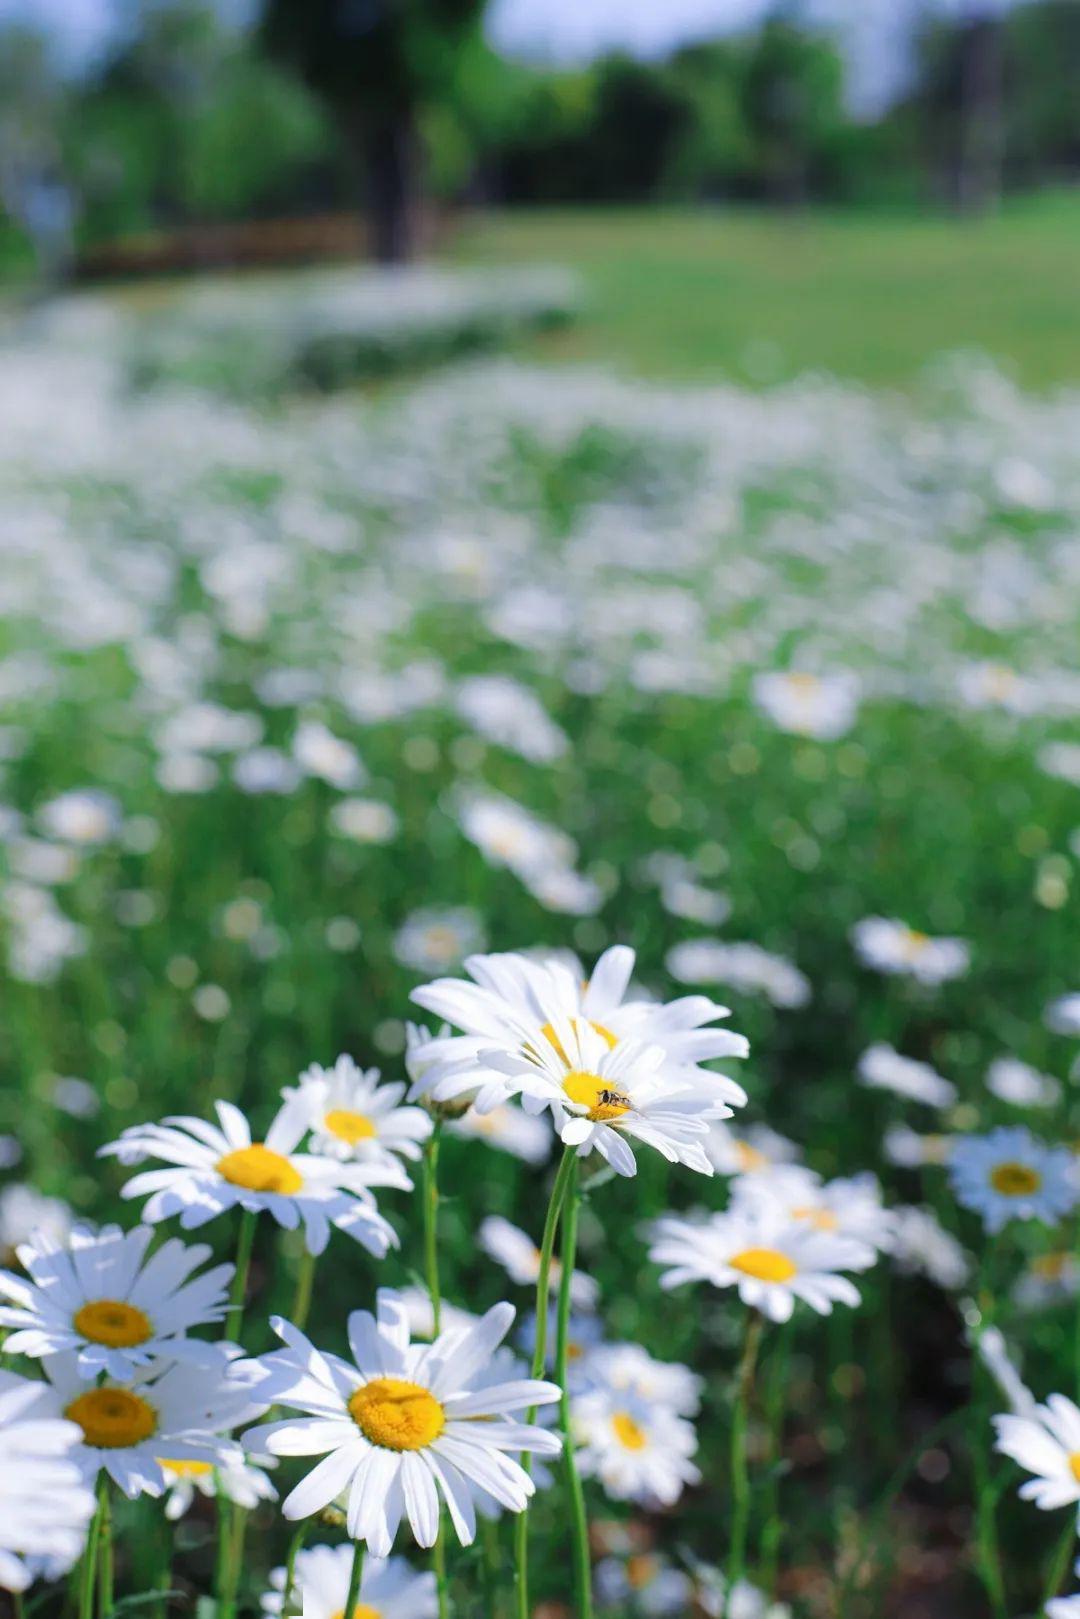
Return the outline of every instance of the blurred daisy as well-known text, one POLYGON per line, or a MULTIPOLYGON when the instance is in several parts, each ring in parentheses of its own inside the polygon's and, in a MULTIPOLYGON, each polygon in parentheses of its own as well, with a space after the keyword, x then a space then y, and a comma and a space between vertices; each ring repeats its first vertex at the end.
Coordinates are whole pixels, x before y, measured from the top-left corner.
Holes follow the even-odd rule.
POLYGON ((1005 1338, 998 1327, 981 1323, 968 1329, 968 1336, 979 1357, 1008 1401, 1013 1414, 1026 1418, 1037 1417, 1038 1405, 1009 1354, 1005 1338))
MULTIPOLYGON (((1080 1619, 1080 1593, 1069 1597, 1052 1599, 1046 1604, 1045 1613, 1048 1619, 1080 1619)), ((1080 1575, 1080 1562, 1073 1571, 1080 1575)))
POLYGON ((563 1145, 576 1147, 580 1156, 596 1150, 620 1175, 634 1176, 638 1164, 626 1137, 652 1147, 664 1157, 708 1176, 714 1173, 703 1144, 711 1120, 730 1111, 717 1102, 711 1089, 667 1077, 663 1050, 625 1038, 613 1046, 587 1021, 554 1019, 553 1035, 515 1052, 489 1054, 488 1062, 506 1075, 513 1090, 520 1092, 527 1112, 549 1107, 563 1145))
POLYGON ((1019 1494, 1022 1499, 1031 1500, 1043 1511, 1080 1503, 1080 1411, 1072 1400, 1061 1394, 1051 1394, 1044 1405, 1036 1405, 1029 1417, 1013 1414, 995 1416, 992 1420, 996 1435, 996 1449, 1012 1459, 1033 1476, 1020 1487, 1019 1494))
POLYGON ((858 1059, 857 1072, 861 1083, 869 1088, 888 1090, 904 1098, 940 1108, 949 1107, 957 1100, 956 1088, 927 1063, 903 1056, 887 1043, 877 1042, 866 1049, 858 1059))
POLYGON ((1054 1032, 1070 1036, 1080 1035, 1080 993, 1074 992, 1058 998, 1046 1006, 1043 1015, 1046 1026, 1054 1032))
POLYGON ((706 1222, 693 1222, 666 1216, 653 1224, 650 1259, 666 1268, 660 1283, 666 1290, 689 1282, 707 1281, 717 1288, 736 1286, 743 1302, 777 1322, 788 1321, 799 1299, 821 1314, 830 1314, 835 1302, 855 1307, 861 1299, 856 1287, 841 1271, 867 1269, 874 1261, 874 1251, 865 1244, 762 1213, 732 1212, 713 1216, 706 1222))
POLYGON ((0 1326, 12 1329, 4 1349, 35 1358, 73 1351, 79 1375, 89 1381, 102 1374, 123 1381, 158 1359, 213 1363, 220 1357, 220 1346, 187 1336, 192 1328, 222 1321, 227 1309, 227 1289, 235 1267, 226 1263, 195 1274, 213 1255, 209 1245, 188 1246, 176 1239, 167 1240, 149 1259, 147 1255, 155 1233, 146 1225, 124 1234, 117 1226, 106 1226, 97 1233, 78 1227, 62 1245, 44 1235, 21 1246, 18 1255, 29 1279, 0 1271, 0 1296, 11 1302, 0 1306, 0 1326))
POLYGON ((758 673, 753 680, 753 695, 758 706, 779 729, 802 736, 830 740, 846 734, 854 723, 858 712, 859 685, 854 675, 845 671, 822 675, 807 672, 791 671, 758 673))
POLYGON ((97 1500, 70 1455, 81 1439, 80 1427, 54 1412, 45 1386, 0 1369, 0 1590, 22 1592, 34 1577, 33 1560, 41 1558, 59 1559, 62 1566, 71 1566, 80 1555, 97 1500))
POLYGON ((61 842, 82 846, 103 845, 119 832, 121 817, 120 806, 111 795, 96 789, 80 789, 63 793, 49 801, 38 812, 38 818, 45 833, 61 842))
MULTIPOLYGON (((500 1216, 487 1216, 477 1229, 477 1240, 483 1251, 504 1268, 511 1280, 518 1286, 535 1288, 539 1274, 540 1252, 527 1233, 500 1216)), ((571 1281, 571 1299, 576 1308, 593 1310, 598 1302, 599 1288, 594 1279, 576 1270, 571 1281)), ((552 1285, 557 1288, 562 1274, 558 1259, 552 1257, 550 1274, 552 1285)))
POLYGON ((204 1462, 220 1468, 238 1449, 227 1436, 231 1429, 254 1420, 266 1410, 270 1400, 261 1396, 265 1377, 256 1363, 246 1360, 230 1365, 223 1356, 210 1365, 159 1364, 124 1382, 110 1380, 89 1386, 81 1379, 74 1355, 48 1356, 42 1364, 49 1382, 40 1385, 42 1414, 75 1422, 82 1436, 70 1454, 84 1481, 91 1486, 103 1470, 127 1497, 163 1495, 167 1485, 162 1459, 174 1468, 177 1462, 204 1462))
POLYGON ((958 1137, 939 1133, 920 1134, 904 1124, 888 1127, 883 1138, 883 1154, 888 1162, 898 1167, 906 1168, 939 1167, 948 1163, 958 1137))
POLYGON ((825 1182, 817 1174, 802 1166, 788 1165, 758 1174, 740 1177, 733 1183, 731 1207, 736 1210, 762 1210, 778 1212, 786 1219, 812 1229, 855 1239, 878 1251, 890 1248, 893 1233, 890 1212, 883 1206, 880 1184, 871 1172, 825 1182))
POLYGON ((987 1070, 985 1082, 988 1090, 1001 1100, 1018 1107, 1035 1107, 1046 1108, 1055 1106, 1062 1095, 1060 1082, 1053 1076, 1043 1073, 1014 1057, 1005 1056, 995 1059, 987 1070))
POLYGON ((550 1157, 553 1141, 551 1125, 546 1118, 527 1114, 520 1108, 503 1104, 482 1115, 471 1107, 461 1118, 448 1123, 448 1131, 460 1136, 485 1142, 533 1165, 543 1164, 550 1157))
POLYGON ((412 913, 394 936, 393 947, 396 957, 404 965, 418 972, 441 972, 458 965, 466 956, 482 947, 484 940, 483 928, 476 911, 463 907, 449 908, 425 908, 412 913))
POLYGON ((23 1183, 13 1183, 0 1190, 0 1262, 10 1265, 17 1263, 17 1250, 28 1238, 42 1236, 58 1243, 65 1241, 73 1225, 73 1215, 68 1205, 58 1199, 44 1196, 33 1187, 23 1183))
POLYGON ((795 1143, 764 1125, 757 1124, 738 1131, 721 1120, 711 1122, 705 1142, 706 1151, 717 1173, 727 1175, 754 1175, 767 1172, 776 1165, 794 1164, 801 1154, 795 1143))
POLYGON ((947 1291, 956 1291, 968 1281, 971 1269, 969 1258, 960 1243, 942 1227, 933 1211, 922 1207, 902 1205, 889 1210, 891 1237, 889 1251, 893 1264, 901 1273, 922 1274, 936 1285, 947 1291))
POLYGON ((659 1554, 641 1553, 624 1558, 607 1556, 597 1563, 594 1572, 594 1592, 597 1606, 603 1608, 615 1607, 623 1611, 628 1609, 653 1619, 677 1619, 692 1611, 693 1585, 690 1577, 659 1554))
POLYGON ((718 1569, 694 1561, 692 1565, 694 1577, 696 1603, 707 1619, 790 1619, 791 1609, 787 1604, 774 1602, 762 1591, 746 1580, 739 1580, 732 1586, 718 1569))
POLYGON ((635 1401, 667 1407, 680 1416, 691 1417, 697 1414, 705 1381, 682 1363, 657 1361, 641 1346, 632 1342, 598 1345, 588 1356, 590 1378, 613 1395, 625 1395, 635 1401))
POLYGON ((752 942, 699 938, 680 942, 669 951, 665 959, 667 969, 676 980, 688 983, 718 983, 738 991, 763 994, 770 1003, 780 1009, 798 1009, 808 1004, 811 998, 811 985, 805 975, 787 958, 766 950, 752 942))
POLYGON ((964 940, 951 937, 935 938, 911 928, 904 922, 873 915, 860 921, 852 928, 852 937, 857 955, 864 965, 886 974, 907 975, 928 986, 938 985, 966 973, 970 964, 970 949, 964 940))
POLYGON ((533 692, 509 676, 494 674, 469 677, 459 683, 455 696, 455 705, 462 719, 484 738, 535 763, 548 763, 565 753, 569 745, 567 737, 551 719, 533 692))
POLYGON ((381 1084, 379 1069, 361 1070, 350 1056, 342 1054, 330 1069, 313 1063, 299 1075, 299 1088, 286 1088, 282 1093, 287 1099, 296 1098, 308 1107, 313 1149, 317 1153, 342 1160, 393 1159, 393 1154, 416 1161, 421 1157, 422 1144, 432 1132, 432 1119, 422 1108, 400 1105, 406 1089, 404 1081, 381 1084))
MULTIPOLYGON (((435 1574, 428 1572, 417 1574, 402 1557, 381 1558, 367 1557, 364 1564, 355 1619, 435 1619, 438 1609, 435 1574)), ((314 1546, 301 1551, 296 1559, 292 1598, 301 1603, 304 1619, 341 1619, 348 1597, 353 1558, 353 1546, 347 1543, 336 1546, 314 1546)), ((271 1590, 262 1596, 263 1614, 275 1616, 283 1613, 286 1569, 280 1566, 270 1573, 271 1590)))
MULTIPOLYGON (((434 1317, 430 1295, 425 1288, 415 1285, 398 1290, 396 1298, 404 1311, 410 1336, 430 1340, 434 1337, 434 1317)), ((481 1317, 445 1299, 440 1299, 440 1317, 442 1330, 475 1326, 481 1317)))
POLYGON ((222 1496, 250 1512, 262 1501, 277 1500, 277 1491, 264 1469, 276 1465, 272 1458, 262 1458, 263 1466, 256 1466, 238 1453, 229 1453, 216 1466, 205 1460, 186 1460, 158 1458, 166 1485, 165 1517, 173 1522, 189 1512, 197 1497, 212 1499, 222 1496))
POLYGON ((353 797, 340 800, 332 806, 329 818, 330 825, 334 831, 359 843, 385 844, 391 842, 397 835, 400 828, 399 817, 390 805, 375 799, 353 797))
POLYGON ((391 1226, 375 1209, 369 1187, 376 1185, 410 1189, 411 1183, 392 1158, 350 1163, 295 1151, 309 1126, 306 1106, 294 1098, 280 1108, 263 1140, 254 1141, 246 1118, 234 1105, 220 1101, 215 1104, 221 1128, 194 1117, 172 1117, 159 1124, 135 1126, 100 1151, 128 1165, 156 1157, 175 1167, 145 1172, 128 1181, 121 1194, 128 1199, 149 1194, 142 1218, 153 1224, 177 1214, 184 1229, 195 1229, 234 1207, 270 1215, 283 1227, 294 1230, 303 1223, 308 1250, 317 1254, 327 1246, 331 1224, 347 1233, 380 1259, 398 1240, 391 1226))
POLYGON ((728 1010, 701 996, 683 997, 667 1004, 627 999, 635 956, 626 946, 613 946, 599 957, 589 977, 576 959, 534 958, 519 952, 470 957, 465 964, 470 980, 442 979, 414 991, 411 999, 464 1033, 435 1043, 423 1088, 440 1100, 490 1085, 492 1094, 480 1103, 483 1110, 501 1100, 499 1075, 485 1060, 491 1051, 534 1056, 550 1048, 560 1054, 556 1026, 584 1020, 611 1051, 628 1038, 661 1049, 668 1078, 692 1079, 711 1088, 716 1099, 737 1106, 745 1102, 745 1092, 733 1081, 700 1065, 717 1059, 745 1057, 749 1048, 743 1036, 709 1026, 728 1016, 728 1010))
POLYGON ((1080 1195, 1075 1156, 1066 1148, 1045 1146, 1022 1127, 1000 1127, 983 1136, 957 1137, 950 1153, 948 1167, 951 1186, 959 1204, 981 1215, 988 1231, 996 1233, 1011 1219, 1036 1220, 1053 1226, 1074 1207, 1080 1195))
POLYGON ((485 1385, 485 1372, 514 1318, 512 1305, 497 1304, 472 1327, 447 1329, 430 1345, 411 1345, 405 1312, 394 1292, 378 1290, 375 1315, 355 1310, 348 1318, 349 1345, 355 1364, 316 1350, 302 1333, 278 1317, 271 1324, 288 1347, 262 1358, 274 1402, 305 1414, 255 1428, 243 1437, 246 1446, 281 1456, 323 1456, 283 1503, 283 1515, 293 1520, 310 1516, 347 1492, 347 1531, 352 1540, 364 1540, 375 1557, 388 1556, 404 1514, 419 1545, 433 1546, 438 1531, 441 1494, 456 1533, 463 1546, 474 1540, 476 1495, 491 1496, 505 1511, 522 1512, 536 1487, 516 1459, 522 1451, 555 1456, 561 1447, 557 1436, 512 1419, 514 1413, 559 1399, 555 1384, 527 1379, 485 1385))
MULTIPOLYGON (((572 1311, 568 1325, 567 1359, 568 1367, 568 1386, 580 1391, 588 1382, 591 1374, 589 1369, 597 1347, 603 1343, 604 1329, 602 1323, 594 1314, 572 1311)), ((531 1359, 535 1347, 537 1314, 534 1310, 523 1318, 517 1338, 518 1347, 531 1359)), ((557 1303, 553 1301, 549 1308, 546 1348, 546 1370, 554 1369, 557 1347, 557 1303)))
POLYGON ((306 775, 318 778, 341 791, 351 791, 363 785, 368 776, 354 747, 349 743, 333 734, 323 723, 316 721, 304 721, 299 725, 293 738, 292 751, 296 764, 306 775))
POLYGON ((578 1448, 576 1458, 582 1477, 595 1477, 612 1499, 669 1506, 679 1499, 686 1485, 698 1482, 701 1475, 691 1459, 698 1445, 693 1425, 663 1406, 634 1397, 627 1392, 593 1388, 572 1401, 571 1422, 578 1448))
POLYGON ((1080 1259, 1070 1250, 1059 1250, 1029 1257, 1023 1270, 1013 1286, 1012 1295, 1015 1304, 1022 1310, 1039 1310, 1047 1308, 1080 1294, 1080 1259))

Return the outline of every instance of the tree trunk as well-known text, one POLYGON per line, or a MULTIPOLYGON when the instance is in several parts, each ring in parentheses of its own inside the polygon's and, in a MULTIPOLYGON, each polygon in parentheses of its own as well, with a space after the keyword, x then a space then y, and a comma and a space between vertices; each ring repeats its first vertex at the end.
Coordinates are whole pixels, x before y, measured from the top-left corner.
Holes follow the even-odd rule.
POLYGON ((417 244, 419 154, 414 120, 408 111, 365 126, 361 134, 367 181, 367 203, 373 257, 377 262, 389 265, 406 263, 413 255, 417 244))

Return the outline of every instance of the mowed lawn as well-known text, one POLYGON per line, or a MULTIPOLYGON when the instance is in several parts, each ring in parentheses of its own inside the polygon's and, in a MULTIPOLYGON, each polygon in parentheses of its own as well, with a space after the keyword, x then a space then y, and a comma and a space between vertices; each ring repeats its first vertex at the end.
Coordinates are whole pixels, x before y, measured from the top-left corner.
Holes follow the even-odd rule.
POLYGON ((515 212, 477 217, 461 226, 443 252, 451 261, 489 265, 546 262, 569 265, 584 277, 589 301, 585 318, 571 329, 539 339, 539 350, 550 357, 612 362, 643 375, 772 382, 816 369, 877 385, 908 385, 931 358, 945 351, 977 349, 990 355, 1026 386, 1040 388, 1080 381, 1080 195, 1079 191, 1050 193, 1009 204, 999 215, 976 220, 867 214, 772 214, 744 209, 662 210, 593 209, 515 212))

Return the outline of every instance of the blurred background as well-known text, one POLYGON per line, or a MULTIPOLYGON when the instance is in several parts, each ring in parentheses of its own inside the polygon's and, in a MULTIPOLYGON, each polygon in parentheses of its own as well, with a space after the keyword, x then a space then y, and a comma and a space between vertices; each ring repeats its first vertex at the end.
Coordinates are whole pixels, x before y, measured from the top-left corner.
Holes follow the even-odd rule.
POLYGON ((559 352, 610 357, 666 374, 737 371, 761 382, 817 365, 878 381, 901 380, 938 348, 974 345, 1013 363, 1025 380, 1041 384, 1074 376, 1079 353, 1071 314, 1080 226, 1074 188, 1080 164, 1080 10, 1069 0, 629 0, 148 0, 5 0, 0 10, 0 274, 50 284, 358 259, 395 263, 426 256, 487 264, 554 260, 585 272, 592 318, 559 352))

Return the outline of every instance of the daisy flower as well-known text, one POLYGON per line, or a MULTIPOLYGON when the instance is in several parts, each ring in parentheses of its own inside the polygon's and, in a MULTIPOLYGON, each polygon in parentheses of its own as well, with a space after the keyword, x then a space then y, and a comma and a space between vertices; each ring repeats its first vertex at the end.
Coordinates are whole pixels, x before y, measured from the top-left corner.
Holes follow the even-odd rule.
POLYGON ((413 991, 412 1000, 458 1029, 475 1044, 471 1051, 458 1036, 445 1040, 428 1053, 429 1068, 422 1089, 441 1101, 471 1089, 482 1092, 478 1104, 484 1112, 509 1094, 487 1059, 491 1053, 533 1054, 550 1047, 559 1052, 557 1028, 584 1021, 612 1052, 626 1039, 660 1049, 667 1077, 711 1087, 714 1099, 738 1106, 746 1101, 745 1093, 735 1082, 700 1065, 726 1057, 745 1057, 749 1048, 743 1036, 709 1026, 730 1013, 700 994, 665 1004, 626 999, 635 958, 626 946, 614 946, 602 954, 588 978, 577 959, 533 958, 520 952, 471 957, 464 963, 471 980, 442 979, 413 991))
POLYGON ((594 1388, 572 1401, 571 1422, 577 1444, 576 1459, 582 1477, 595 1477, 612 1499, 670 1506, 678 1500, 686 1485, 698 1482, 701 1475, 691 1459, 698 1445, 691 1423, 661 1405, 641 1399, 628 1391, 594 1388))
POLYGON ((1042 1310, 1080 1293, 1080 1259, 1068 1249, 1058 1249, 1047 1253, 1030 1256, 1013 1288, 1012 1297, 1021 1310, 1042 1310))
MULTIPOLYGON (((358 1619, 435 1619, 438 1609, 435 1574, 428 1572, 417 1574, 403 1557, 381 1558, 370 1557, 365 1560, 355 1613, 358 1619)), ((301 1603, 304 1619, 341 1619, 348 1596, 354 1549, 348 1543, 336 1546, 314 1546, 300 1552, 296 1559, 292 1597, 301 1603)), ((286 1569, 282 1566, 270 1572, 272 1590, 262 1596, 263 1615, 277 1616, 283 1613, 286 1569)))
POLYGON ((1044 1405, 1035 1405, 1030 1415, 998 1415, 993 1418, 997 1450, 1008 1456, 1033 1476, 1021 1485, 1019 1494, 1022 1499, 1033 1501, 1038 1508, 1052 1511, 1064 1506, 1080 1503, 1080 1411, 1072 1400, 1061 1394, 1051 1394, 1044 1405))
POLYGON ((413 912, 394 935, 393 944, 394 954, 402 964, 418 972, 428 973, 444 971, 457 966, 471 953, 482 948, 485 942, 483 927, 476 912, 466 907, 428 907, 413 912))
POLYGON ((792 1222, 820 1231, 854 1239, 880 1252, 890 1248, 893 1230, 890 1212, 883 1206, 880 1184, 872 1173, 824 1182, 819 1175, 802 1166, 789 1165, 758 1174, 740 1177, 733 1183, 731 1207, 736 1210, 773 1210, 792 1222))
MULTIPOLYGON (((1048 1619, 1080 1619, 1080 1593, 1069 1597, 1052 1599, 1047 1603, 1044 1611, 1048 1619)), ((1073 1571, 1080 1574, 1080 1562, 1073 1571)))
POLYGON ((719 1288, 737 1286, 742 1302, 777 1322, 788 1321, 799 1299, 821 1314, 830 1314, 835 1302, 857 1307, 861 1297, 853 1283, 839 1271, 867 1269, 874 1261, 874 1251, 866 1245, 758 1210, 718 1214, 701 1223, 666 1216, 653 1225, 650 1259, 666 1268, 660 1283, 666 1290, 688 1282, 707 1281, 719 1288))
POLYGON ((730 941, 708 938, 696 938, 680 942, 668 952, 665 961, 668 971, 682 983, 718 983, 741 992, 762 994, 776 1008, 796 1011, 808 1004, 812 996, 812 987, 809 980, 794 963, 749 941, 730 941))
POLYGON ((220 1346, 186 1336, 193 1327, 223 1321, 227 1306, 227 1289, 235 1267, 223 1263, 196 1277, 195 1273, 213 1254, 208 1245, 187 1246, 176 1238, 165 1242, 149 1260, 147 1254, 155 1233, 146 1225, 127 1233, 109 1225, 96 1233, 79 1227, 62 1244, 44 1234, 20 1247, 17 1253, 28 1280, 0 1270, 0 1296, 11 1302, 0 1306, 0 1326, 12 1329, 5 1350, 35 1358, 73 1351, 80 1376, 90 1381, 102 1374, 122 1381, 159 1358, 208 1364, 220 1358, 220 1346))
POLYGON ((1080 1194, 1075 1157, 1067 1148, 1045 1146, 1022 1127, 1000 1127, 982 1136, 957 1137, 949 1157, 948 1170, 953 1191, 959 1204, 980 1214, 988 1231, 996 1234, 1012 1219, 1037 1220, 1053 1226, 1074 1207, 1080 1194))
POLYGON ((698 1412, 704 1380, 682 1363, 656 1361, 640 1344, 628 1342, 598 1345, 588 1356, 588 1373, 594 1383, 615 1395, 625 1394, 635 1402, 667 1407, 679 1416, 692 1417, 698 1412))
POLYGON ((958 1137, 937 1132, 923 1134, 915 1131, 906 1125, 889 1126, 883 1137, 882 1148, 886 1160, 897 1167, 906 1168, 941 1167, 949 1161, 958 1137))
POLYGON ((380 1258, 399 1241, 391 1226, 375 1209, 369 1187, 379 1185, 410 1189, 412 1183, 392 1159, 348 1163, 295 1151, 308 1128, 307 1106, 294 1098, 283 1104, 263 1139, 254 1142, 248 1122, 238 1108, 221 1100, 215 1104, 220 1127, 194 1117, 171 1117, 162 1124, 135 1126, 100 1151, 128 1165, 157 1157, 173 1167, 144 1172, 132 1178, 122 1189, 126 1199, 148 1195, 142 1218, 152 1224, 178 1214, 182 1228, 195 1229, 236 1206, 252 1213, 266 1212, 288 1230, 303 1224, 308 1251, 318 1255, 326 1246, 331 1225, 340 1228, 380 1258))
POLYGON ((0 1190, 0 1261, 6 1264, 17 1263, 17 1250, 30 1236, 47 1235, 57 1242, 63 1242, 70 1232, 73 1224, 72 1210, 61 1200, 44 1196, 27 1183, 13 1183, 0 1190))
POLYGON ((967 973, 970 962, 970 948, 964 940, 953 937, 935 937, 911 928, 902 921, 872 915, 859 921, 852 930, 852 939, 859 959, 873 970, 892 975, 906 975, 927 986, 935 986, 967 973))
POLYGON ((695 1596, 697 1604, 707 1619, 791 1619, 791 1608, 786 1604, 774 1602, 762 1591, 746 1580, 738 1580, 731 1586, 726 1577, 716 1568, 695 1561, 692 1564, 695 1583, 695 1596))
POLYGON ((1041 1072, 1030 1065, 1014 1057, 1002 1056, 991 1062, 985 1077, 986 1088, 995 1096, 1013 1106, 1047 1108, 1055 1106, 1061 1100, 1062 1088, 1056 1077, 1041 1072))
MULTIPOLYGON (((489 1216, 482 1221, 477 1232, 478 1243, 485 1253, 503 1267, 515 1285, 535 1288, 539 1275, 540 1251, 526 1233, 500 1216, 489 1216)), ((571 1301, 578 1309, 595 1309, 600 1289, 594 1279, 576 1270, 571 1281, 571 1301)), ((561 1276, 559 1261, 553 1256, 550 1263, 551 1286, 558 1287, 561 1276)))
POLYGON ((859 685, 854 675, 845 671, 821 675, 800 671, 774 671, 757 674, 752 682, 755 703, 781 730, 805 737, 832 741, 847 733, 855 722, 858 709, 859 685))
POLYGON ((957 1094, 955 1086, 938 1074, 931 1065, 902 1055, 886 1042, 877 1042, 865 1050, 857 1061, 857 1074, 862 1084, 869 1088, 887 1090, 904 1098, 940 1108, 951 1106, 956 1100, 957 1094))
POLYGON ((104 1470, 126 1496, 161 1496, 167 1487, 165 1465, 175 1469, 177 1462, 203 1462, 219 1468, 238 1451, 227 1435, 231 1429, 254 1420, 266 1410, 270 1399, 261 1397, 265 1374, 255 1361, 230 1364, 223 1355, 216 1364, 196 1366, 173 1362, 162 1370, 160 1363, 126 1381, 108 1380, 89 1387, 81 1378, 74 1354, 50 1355, 42 1363, 49 1382, 40 1384, 40 1414, 73 1422, 82 1433, 70 1456, 85 1483, 92 1486, 104 1470))
POLYGON ((778 1164, 794 1164, 800 1156, 799 1149, 794 1142, 764 1125, 753 1125, 743 1131, 737 1131, 721 1120, 712 1121, 705 1142, 706 1151, 717 1174, 746 1176, 765 1173, 778 1164))
POLYGON ((422 1144, 432 1132, 432 1120, 422 1108, 399 1105, 407 1087, 403 1081, 381 1084, 379 1069, 361 1070, 350 1056, 341 1054, 331 1069, 313 1063, 300 1074, 299 1088, 286 1088, 282 1094, 287 1098, 295 1097, 308 1106, 314 1152, 342 1160, 392 1159, 393 1154, 413 1160, 421 1158, 422 1144))
POLYGON ((937 1286, 947 1291, 955 1291, 964 1286, 970 1275, 970 1263, 966 1252, 960 1243, 942 1227, 932 1210, 919 1206, 895 1206, 889 1211, 892 1233, 889 1251, 892 1262, 901 1273, 924 1275, 937 1286))
MULTIPOLYGON (((568 1387, 581 1391, 588 1383, 591 1375, 589 1370, 594 1352, 603 1341, 604 1327, 596 1315, 574 1311, 569 1317, 567 1345, 568 1387)), ((532 1310, 522 1321, 517 1340, 520 1348, 531 1360, 536 1346, 537 1313, 532 1310)), ((557 1352, 557 1302, 553 1301, 549 1305, 545 1360, 548 1369, 554 1369, 557 1352)))
POLYGON ((612 1556, 603 1558, 596 1566, 594 1573, 594 1587, 597 1606, 618 1608, 620 1613, 631 1610, 653 1619, 678 1619, 692 1610, 694 1591, 691 1579, 685 1572, 672 1566, 665 1557, 652 1553, 639 1553, 624 1559, 612 1556))
POLYGON ((46 1386, 0 1369, 0 1590, 25 1591, 34 1576, 33 1561, 39 1558, 56 1558, 68 1567, 79 1557, 97 1501, 70 1456, 81 1437, 80 1427, 49 1410, 46 1386))
MULTIPOLYGON (((216 1467, 207 1461, 158 1458, 166 1484, 165 1516, 170 1521, 177 1520, 189 1511, 197 1496, 212 1500, 222 1496, 249 1511, 254 1509, 261 1500, 277 1500, 277 1491, 263 1467, 254 1465, 240 1454, 230 1453, 216 1467)), ((272 1458, 263 1457, 264 1465, 277 1466, 272 1458)))
POLYGON ((479 1140, 505 1151, 529 1164, 540 1165, 550 1157, 553 1141, 551 1126, 546 1119, 524 1113, 522 1109, 508 1105, 502 1105, 482 1114, 472 1107, 459 1119, 448 1122, 447 1130, 464 1138, 479 1140))
POLYGON ((405 1311, 395 1293, 379 1289, 375 1314, 355 1310, 347 1320, 352 1362, 319 1351, 295 1328, 278 1317, 271 1323, 287 1347, 263 1358, 272 1400, 304 1414, 249 1430, 244 1445, 276 1455, 323 1457, 283 1503, 283 1515, 294 1520, 310 1516, 345 1494, 349 1538, 365 1541, 373 1556, 388 1556, 404 1514, 419 1545, 430 1548, 437 1537, 441 1494, 461 1544, 472 1544, 477 1497, 492 1497, 505 1511, 522 1512, 536 1487, 517 1461, 522 1451, 555 1456, 561 1441, 538 1427, 512 1420, 513 1413, 560 1398, 553 1383, 527 1379, 485 1385, 484 1376, 515 1315, 509 1303, 496 1305, 472 1327, 444 1330, 431 1345, 411 1345, 405 1311))
MULTIPOLYGON (((434 1313, 430 1295, 425 1288, 414 1285, 398 1290, 397 1299, 405 1314, 410 1335, 429 1341, 434 1337, 434 1313)), ((440 1321, 443 1329, 471 1327, 478 1323, 480 1317, 445 1299, 440 1299, 440 1321)))

